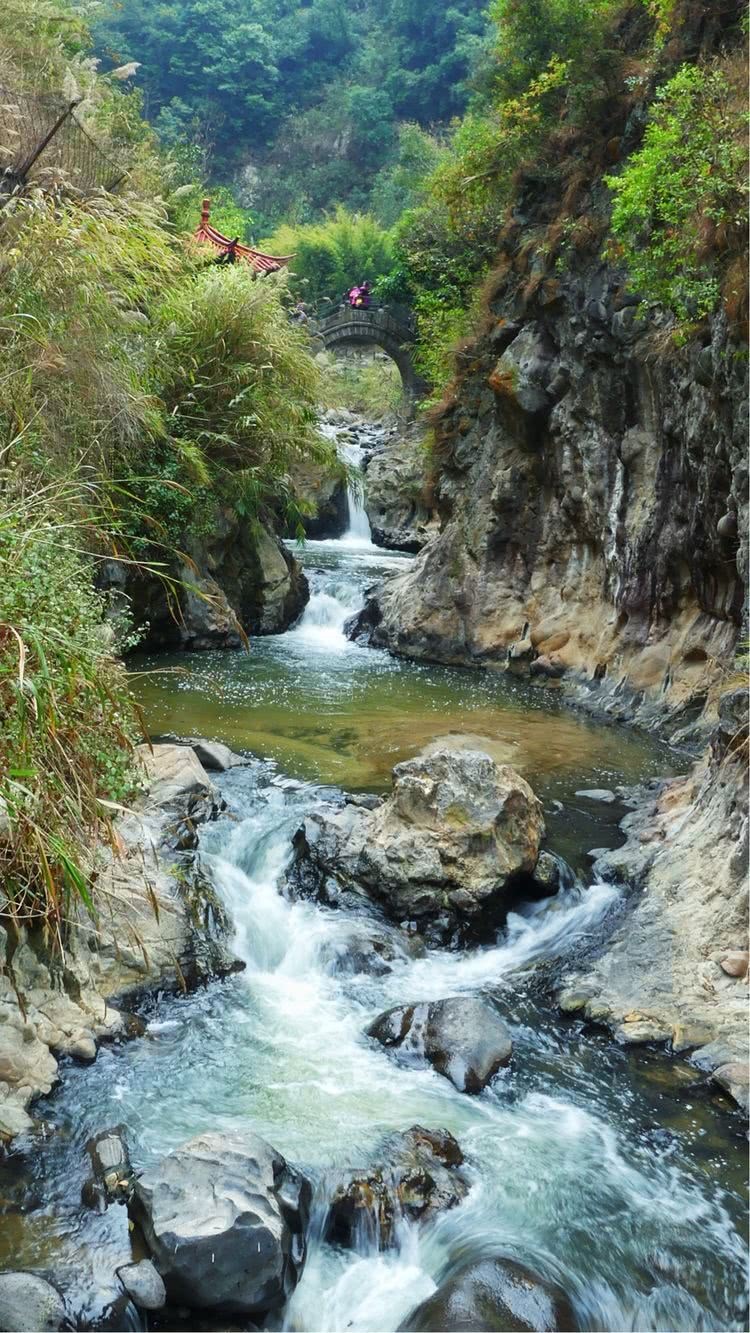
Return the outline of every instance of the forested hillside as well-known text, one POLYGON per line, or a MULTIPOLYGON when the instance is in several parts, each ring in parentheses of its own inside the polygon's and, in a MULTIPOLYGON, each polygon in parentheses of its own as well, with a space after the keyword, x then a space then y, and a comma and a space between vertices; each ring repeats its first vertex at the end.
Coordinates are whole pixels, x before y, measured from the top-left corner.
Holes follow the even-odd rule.
POLYGON ((178 0, 155 4, 148 0, 125 0, 116 6, 107 5, 94 33, 105 65, 138 60, 137 86, 144 90, 147 113, 166 146, 191 143, 199 169, 216 180, 234 181, 240 201, 251 208, 260 231, 292 216, 304 221, 339 203, 354 209, 377 209, 384 175, 399 159, 399 123, 413 122, 425 127, 444 124, 466 107, 469 78, 480 57, 486 23, 483 0, 457 0, 448 7, 440 0, 306 0, 231 0, 219 6, 207 0, 178 0))

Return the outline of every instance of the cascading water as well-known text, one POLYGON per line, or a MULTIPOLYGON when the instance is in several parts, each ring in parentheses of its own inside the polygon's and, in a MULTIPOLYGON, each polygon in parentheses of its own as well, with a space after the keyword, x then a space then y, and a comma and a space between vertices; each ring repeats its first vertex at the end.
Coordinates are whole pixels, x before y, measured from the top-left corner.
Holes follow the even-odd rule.
MULTIPOLYGON (((346 546, 363 548, 373 550, 371 529, 364 503, 364 486, 362 474, 362 467, 365 451, 360 441, 356 436, 352 439, 352 432, 323 421, 320 426, 321 433, 335 444, 340 458, 350 470, 350 478, 347 497, 349 518, 348 528, 339 541, 346 546)), ((383 438, 383 431, 370 432, 369 438, 372 443, 383 438)))
MULTIPOLYGON (((70 1305, 94 1327, 117 1290, 114 1269, 131 1255, 125 1212, 80 1213, 85 1139, 109 1125, 125 1123, 137 1165, 153 1160, 202 1130, 255 1130, 310 1174, 317 1187, 305 1270, 285 1313, 285 1328, 303 1333, 398 1329, 444 1277, 466 1261, 504 1253, 563 1286, 572 1298, 582 1330, 734 1330, 744 1327, 744 1248, 740 1235, 742 1159, 734 1170, 728 1123, 698 1088, 686 1099, 678 1078, 697 1078, 687 1067, 671 1075, 660 1057, 638 1057, 557 1016, 538 977, 580 948, 619 901, 615 886, 570 881, 558 896, 515 913, 493 945, 465 952, 430 951, 414 958, 401 935, 370 910, 335 909, 285 896, 283 880, 293 834, 310 808, 335 797, 329 788, 281 776, 272 763, 257 761, 220 779, 228 813, 201 833, 202 862, 235 925, 234 948, 246 972, 181 999, 162 1000, 142 1040, 101 1051, 92 1068, 71 1068, 45 1113, 59 1127, 36 1160, 30 1195, 46 1200, 31 1226, 22 1209, 13 1217, 13 1265, 67 1273, 70 1305), (352 1250, 325 1241, 325 1213, 332 1172, 376 1164, 383 1135, 416 1125, 452 1131, 465 1153, 471 1189, 463 1204, 421 1227, 401 1223, 394 1248, 382 1251, 365 1234, 352 1250), (363 1033, 372 1018, 393 1005, 485 992, 493 994, 514 1034, 514 1062, 478 1097, 464 1096, 431 1068, 396 1063, 363 1033), (375 976, 357 966, 358 942, 373 932, 390 945, 391 970, 375 976)), ((402 730, 418 745, 449 727, 464 718, 475 731, 504 716, 514 763, 536 756, 529 776, 546 801, 549 837, 571 859, 614 835, 601 818, 576 813, 574 790, 603 782, 589 747, 569 775, 570 750, 597 743, 593 729, 526 704, 510 710, 464 672, 456 679, 392 659, 348 642, 342 626, 361 604, 365 583, 400 561, 346 535, 340 542, 308 542, 303 553, 313 592, 301 622, 286 635, 260 642, 247 658, 196 659, 191 671, 219 713, 207 729, 236 742, 225 720, 257 706, 247 744, 268 751, 274 735, 256 731, 275 706, 293 737, 303 774, 327 761, 325 782, 356 774, 349 735, 357 718, 386 775, 402 730), (383 682, 371 707, 362 682, 383 682)), ((199 691, 190 695, 179 677, 177 697, 190 705, 183 734, 194 732, 199 691)), ((618 759, 630 752, 644 772, 645 760, 635 741, 621 735, 618 759)))

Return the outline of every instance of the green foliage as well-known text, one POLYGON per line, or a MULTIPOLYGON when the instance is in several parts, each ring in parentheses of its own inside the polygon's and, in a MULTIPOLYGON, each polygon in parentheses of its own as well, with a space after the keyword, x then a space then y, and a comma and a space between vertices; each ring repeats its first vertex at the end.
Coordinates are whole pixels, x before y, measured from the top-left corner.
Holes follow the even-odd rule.
POLYGON ((18 198, 0 216, 0 286, 3 292, 3 316, 0 322, 0 447, 20 435, 24 442, 23 458, 29 467, 62 472, 83 457, 107 476, 122 465, 130 453, 139 449, 143 433, 157 429, 156 409, 143 377, 148 356, 149 321, 145 310, 187 261, 163 227, 163 212, 152 205, 105 196, 79 204, 35 194, 18 198))
POLYGON ((419 183, 421 199, 401 217, 395 228, 396 258, 394 269, 404 293, 410 295, 417 314, 419 334, 418 361, 421 371, 437 391, 450 375, 453 344, 471 327, 469 311, 478 288, 495 257, 498 234, 516 191, 519 170, 533 161, 539 174, 545 170, 545 150, 551 132, 563 118, 574 124, 595 113, 596 98, 605 96, 616 62, 607 48, 607 22, 616 7, 612 0, 495 0, 490 11, 495 27, 491 52, 483 66, 476 100, 462 120, 455 125, 449 145, 441 150, 433 172, 419 183))
MULTIPOLYGON (((252 523, 263 512, 295 509, 289 473, 299 459, 329 461, 330 448, 313 429, 318 380, 304 333, 290 323, 284 279, 258 281, 246 266, 218 267, 186 249, 171 224, 192 187, 190 155, 167 163, 155 151, 151 133, 140 116, 140 99, 94 71, 84 27, 65 0, 14 0, 0 11, 0 61, 12 88, 36 81, 54 90, 83 90, 91 123, 111 148, 126 148, 135 167, 123 195, 82 198, 63 181, 54 195, 32 187, 8 202, 0 214, 0 852, 4 894, 0 914, 20 921, 39 920, 58 942, 78 905, 96 915, 95 852, 113 805, 130 795, 135 712, 93 577, 100 557, 151 558, 166 566, 187 531, 212 522, 222 505, 232 505, 252 523)), ((217 222, 236 232, 231 198, 219 199, 217 222)))
POLYGON ((380 171, 374 182, 372 191, 373 211, 378 221, 386 228, 393 228, 404 212, 418 205, 423 200, 426 181, 437 169, 446 151, 444 144, 433 135, 411 121, 398 126, 398 146, 395 160, 380 171))
POLYGON ((321 404, 327 408, 343 408, 362 415, 369 420, 378 420, 398 413, 404 400, 400 374, 394 363, 387 358, 361 359, 353 357, 337 358, 324 358, 321 368, 321 404))
POLYGON ((210 523, 217 501, 232 504, 237 511, 249 518, 283 508, 287 519, 295 507, 291 473, 300 461, 330 462, 330 447, 319 435, 315 426, 319 382, 305 332, 289 321, 283 279, 257 281, 247 266, 218 267, 211 265, 172 287, 155 313, 155 357, 151 373, 153 386, 163 407, 165 446, 181 466, 174 478, 192 498, 188 517, 181 501, 177 507, 168 487, 170 515, 191 528, 202 518, 210 523))
POLYGON ((294 255, 290 279, 294 292, 315 306, 326 300, 336 302, 354 285, 368 279, 372 283, 389 273, 393 265, 393 247, 390 235, 369 215, 351 214, 339 207, 333 215, 321 222, 298 225, 283 225, 260 244, 271 253, 294 255))
POLYGON ((102 622, 103 602, 92 586, 91 568, 79 552, 91 545, 96 488, 88 477, 29 488, 21 479, 17 444, 5 449, 0 460, 0 813, 9 825, 0 840, 0 875, 3 891, 3 913, 18 923, 40 921, 53 942, 61 942, 66 926, 80 905, 95 916, 93 877, 95 844, 110 822, 112 806, 133 794, 132 752, 137 723, 122 670, 115 659, 111 633, 102 622))
POLYGON ((530 86, 544 74, 552 62, 564 61, 576 75, 571 88, 578 97, 587 90, 590 79, 603 57, 611 61, 614 52, 607 51, 605 41, 609 21, 620 0, 493 0, 489 12, 496 26, 496 40, 493 65, 489 79, 490 99, 495 106, 526 93, 530 86))
POLYGON ((747 226, 746 177, 747 160, 741 97, 722 70, 685 65, 656 94, 641 149, 630 158, 620 175, 606 178, 613 195, 612 232, 629 272, 630 285, 647 299, 669 306, 681 321, 695 321, 710 313, 717 303, 726 254, 732 252, 731 237, 741 240, 747 226))
POLYGON ((242 179, 246 166, 259 169, 242 201, 254 209, 261 230, 269 230, 295 210, 300 221, 309 221, 341 202, 354 211, 375 210, 374 176, 398 156, 397 123, 410 120, 427 127, 458 114, 466 104, 468 78, 482 45, 485 27, 484 0, 456 0, 447 7, 442 0, 365 0, 355 5, 331 0, 228 0, 219 7, 210 0, 178 0, 157 6, 150 0, 107 0, 95 29, 104 67, 131 59, 142 62, 137 81, 145 90, 158 132, 170 148, 188 139, 199 143, 211 176, 242 179))

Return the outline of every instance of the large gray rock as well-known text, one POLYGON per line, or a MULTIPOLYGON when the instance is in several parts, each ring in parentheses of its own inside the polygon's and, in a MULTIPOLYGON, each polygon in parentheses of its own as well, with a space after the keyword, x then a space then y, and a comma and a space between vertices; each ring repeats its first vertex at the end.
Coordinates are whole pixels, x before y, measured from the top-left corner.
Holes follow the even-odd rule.
POLYGON ((365 475, 364 501, 371 527, 374 542, 387 548, 418 552, 427 541, 430 513, 425 498, 427 490, 426 463, 427 456, 419 434, 413 431, 407 435, 395 438, 372 457, 365 475))
POLYGON ((373 812, 349 805, 338 811, 317 811, 307 819, 297 843, 301 867, 377 898, 396 921, 431 922, 435 932, 449 935, 458 927, 493 929, 504 917, 508 890, 520 876, 533 874, 544 826, 541 804, 525 781, 511 766, 498 764, 488 755, 479 751, 445 748, 425 753, 393 768, 393 795, 373 812))
POLYGON ((243 1315, 263 1314, 281 1307, 297 1283, 304 1260, 304 1235, 311 1186, 263 1139, 249 1132, 244 1134, 205 1133, 167 1156, 140 1178, 128 1210, 139 1224, 156 1268, 164 1281, 169 1301, 177 1305, 243 1315))
POLYGON ((48 1330, 60 1330, 65 1319, 65 1307, 60 1293, 46 1280, 34 1274, 23 1272, 0 1272, 0 1330, 5 1333, 44 1333, 48 1330))
POLYGON ((578 1327, 570 1302, 562 1290, 511 1260, 503 1258, 489 1258, 467 1265, 446 1281, 404 1321, 400 1328, 416 1333, 550 1333, 573 1333, 578 1327))
POLYGON ((250 635, 282 633, 299 616, 309 598, 308 582, 298 562, 269 527, 251 525, 231 508, 218 506, 205 522, 205 534, 184 541, 188 562, 176 561, 163 578, 115 561, 103 562, 98 571, 98 585, 109 593, 115 619, 122 608, 143 632, 140 646, 155 649, 174 647, 195 650, 240 647, 250 635))
POLYGON ((214 786, 192 747, 176 744, 159 744, 152 747, 141 745, 138 751, 145 770, 149 786, 149 800, 155 806, 167 809, 177 806, 182 806, 192 798, 211 798, 215 793, 214 786))
POLYGON ((426 1221, 460 1203, 468 1192, 468 1185, 460 1169, 465 1158, 455 1138, 446 1130, 430 1131, 415 1125, 407 1131, 390 1135, 380 1147, 378 1164, 370 1168, 352 1170, 338 1173, 329 1204, 325 1227, 326 1237, 333 1243, 368 1249, 374 1244, 384 1250, 394 1243, 398 1220, 426 1221))
POLYGON ((451 1081, 459 1091, 474 1094, 481 1092, 501 1068, 509 1064, 512 1053, 512 1040, 509 1030, 492 1003, 484 997, 466 996, 452 998, 426 1004, 398 1007, 381 1014, 368 1028, 366 1033, 388 1048, 397 1048, 411 1060, 425 1060, 451 1081))

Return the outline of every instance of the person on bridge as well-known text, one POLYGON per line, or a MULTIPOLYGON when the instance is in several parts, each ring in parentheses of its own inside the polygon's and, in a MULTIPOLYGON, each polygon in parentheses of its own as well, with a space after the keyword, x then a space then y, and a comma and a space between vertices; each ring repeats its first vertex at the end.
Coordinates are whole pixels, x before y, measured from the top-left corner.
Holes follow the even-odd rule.
POLYGON ((352 288, 348 295, 349 303, 352 308, 366 309, 370 307, 371 297, 369 282, 365 282, 352 288))

